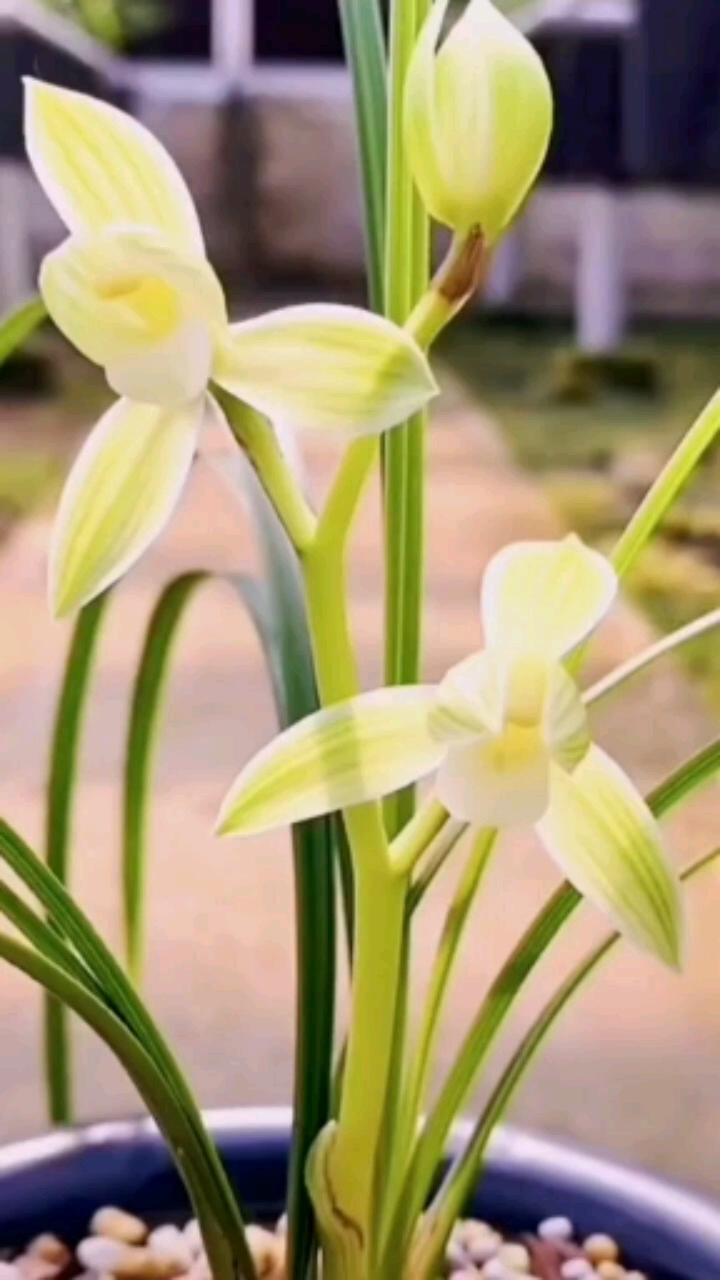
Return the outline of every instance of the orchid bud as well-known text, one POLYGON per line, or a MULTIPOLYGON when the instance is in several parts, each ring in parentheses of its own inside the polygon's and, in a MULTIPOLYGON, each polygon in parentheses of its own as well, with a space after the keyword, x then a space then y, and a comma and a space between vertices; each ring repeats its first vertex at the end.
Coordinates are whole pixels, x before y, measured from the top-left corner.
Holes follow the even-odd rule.
POLYGON ((538 54, 518 29, 487 0, 470 0, 461 16, 445 35, 446 17, 450 0, 437 0, 419 38, 409 66, 405 89, 405 138, 414 179, 430 215, 461 235, 480 230, 486 246, 496 241, 520 207, 540 169, 548 147, 552 124, 552 92, 545 68, 538 54))

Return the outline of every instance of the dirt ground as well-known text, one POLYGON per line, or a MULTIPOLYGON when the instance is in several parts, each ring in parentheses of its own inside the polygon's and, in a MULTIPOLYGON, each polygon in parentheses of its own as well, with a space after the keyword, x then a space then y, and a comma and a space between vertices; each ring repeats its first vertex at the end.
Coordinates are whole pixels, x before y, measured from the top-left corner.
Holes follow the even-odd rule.
MULTIPOLYGON (((219 801, 239 767, 272 733, 271 703, 252 629, 231 589, 221 583, 205 588, 185 626, 173 681, 154 808, 147 993, 206 1105, 285 1102, 291 1083, 293 940, 290 862, 285 835, 219 843, 209 834, 219 801)), ((684 978, 670 977, 644 958, 621 953, 570 1011, 519 1100, 512 1119, 590 1144, 720 1193, 718 1067, 720 1060, 720 984, 717 955, 720 885, 712 875, 691 897, 691 954, 684 978)), ((162 583, 184 567, 236 569, 253 563, 248 527, 209 468, 201 463, 174 527, 119 592, 112 609, 88 728, 75 844, 74 887, 97 923, 114 940, 118 935, 118 780, 129 683, 145 620, 162 583)), ((478 586, 483 564, 508 539, 554 534, 553 516, 539 488, 512 464, 494 428, 452 390, 441 404, 431 437, 430 556, 426 674, 432 679, 479 642, 478 586)), ((17 527, 0 560, 0 726, 0 809, 32 841, 42 832, 42 788, 54 697, 68 632, 49 618, 45 601, 45 561, 50 517, 38 516, 17 527)), ((557 880, 552 866, 531 838, 521 834, 502 845, 473 926, 449 1016, 443 1052, 446 1064, 500 957, 557 880)), ((596 718, 600 737, 644 785, 658 781, 686 754, 710 739, 716 728, 677 668, 666 662, 596 718)), ((24 979, 0 970, 0 1140, 38 1131, 44 1122, 38 1043, 38 995, 24 979)), ((368 682, 379 676, 380 624, 377 495, 371 495, 356 539, 353 576, 355 629, 368 682)), ((77 1033, 78 1111, 85 1118, 133 1112, 137 1102, 105 1052, 87 1033, 77 1033)), ((646 623, 623 606, 599 636, 591 665, 592 676, 641 648, 648 638, 646 623)), ((717 795, 708 791, 671 828, 679 859, 705 851, 718 841, 717 795)), ((552 955, 515 1027, 523 1024, 569 960, 599 932, 600 924, 588 911, 552 955)), ((448 876, 422 914, 417 947, 418 983, 427 973, 451 883, 448 876)), ((321 489, 335 460, 331 451, 313 442, 308 453, 312 483, 321 489)))

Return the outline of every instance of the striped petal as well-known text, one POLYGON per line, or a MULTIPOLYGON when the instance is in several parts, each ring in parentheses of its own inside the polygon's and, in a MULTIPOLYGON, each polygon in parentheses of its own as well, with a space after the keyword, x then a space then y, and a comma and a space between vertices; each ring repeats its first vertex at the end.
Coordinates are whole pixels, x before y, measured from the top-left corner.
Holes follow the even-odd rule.
POLYGON ((561 659, 586 639, 610 609, 617 590, 617 577, 606 557, 587 547, 573 534, 561 541, 515 543, 505 548, 490 562, 484 577, 482 591, 482 617, 487 646, 507 664, 520 655, 530 654, 541 659, 561 659))
POLYGON ((213 375, 218 383, 274 421, 284 422, 295 428, 338 430, 357 435, 380 433, 402 421, 424 406, 438 390, 427 360, 411 337, 391 322, 357 308, 328 304, 293 306, 230 327, 231 340, 219 351, 213 375))
POLYGON ((437 785, 438 798, 455 820, 480 826, 503 828, 534 823, 543 815, 548 801, 549 761, 538 732, 510 727, 490 744, 470 744, 452 747, 439 770, 437 785))
POLYGON ((172 405, 197 398, 209 381, 215 336, 226 323, 225 301, 218 281, 206 259, 179 253, 151 231, 114 230, 91 238, 71 237, 44 260, 40 277, 41 291, 51 316, 62 332, 86 357, 105 368, 110 385, 121 395, 151 403, 172 405))
POLYGON ((587 754, 591 744, 587 711, 581 694, 575 682, 561 664, 554 664, 548 672, 546 700, 543 716, 543 737, 547 747, 555 761, 569 771, 574 770, 587 754))
POLYGON ((446 751, 430 731, 429 719, 437 691, 433 685, 376 690, 312 715, 277 737, 248 764, 224 801, 218 823, 219 833, 236 835, 261 832, 373 800, 389 794, 427 774, 437 766, 446 751))
POLYGON ((144 127, 127 114, 106 103, 80 93, 56 87, 28 77, 25 81, 25 138, 28 157, 44 191, 71 232, 84 234, 100 232, 114 225, 128 225, 156 229, 178 250, 204 254, 203 238, 195 206, 179 170, 163 146, 144 127))
POLYGON ((675 969, 681 966, 683 946, 683 909, 678 877, 665 849, 657 823, 624 771, 599 748, 594 745, 571 776, 556 764, 551 767, 550 804, 536 830, 547 849, 575 887, 610 917, 622 934, 675 969))
POLYGON ((438 685, 437 704, 432 714, 432 727, 439 739, 448 743, 475 740, 484 741, 501 732, 503 727, 502 689, 495 679, 486 653, 480 652, 472 655, 452 668, 438 685))
POLYGON ((172 514, 183 489, 194 456, 205 407, 203 399, 175 411, 121 400, 104 415, 85 443, 71 471, 61 499, 52 539, 50 566, 50 594, 56 616, 70 615, 123 575, 159 535, 172 514))

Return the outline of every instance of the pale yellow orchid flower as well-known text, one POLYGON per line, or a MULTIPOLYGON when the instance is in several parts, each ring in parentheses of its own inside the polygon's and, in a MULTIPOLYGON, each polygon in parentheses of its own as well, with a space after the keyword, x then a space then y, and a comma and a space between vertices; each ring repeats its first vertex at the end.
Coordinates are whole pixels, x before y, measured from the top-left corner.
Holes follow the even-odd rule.
POLYGON ((102 368, 120 400, 99 422, 77 459, 60 504, 51 553, 51 596, 57 614, 71 613, 121 576, 152 542, 169 519, 186 481, 209 404, 208 388, 212 380, 280 425, 369 434, 382 432, 420 409, 437 390, 426 358, 410 336, 391 322, 354 307, 331 305, 294 306, 237 324, 229 324, 223 290, 207 259, 196 209, 177 167, 159 142, 139 123, 107 103, 30 79, 26 83, 26 145, 32 168, 71 234, 42 264, 40 288, 49 313, 59 328, 82 353, 102 368))
POLYGON ((439 685, 379 689, 312 715, 276 738, 245 768, 224 802, 218 824, 222 834, 244 834, 262 831, 386 796, 437 769, 437 795, 454 819, 487 829, 532 824, 543 845, 575 887, 608 914, 622 932, 672 966, 679 966, 682 949, 682 908, 678 879, 652 814, 626 773, 591 740, 582 695, 562 661, 588 637, 610 608, 616 594, 617 580, 610 562, 572 536, 560 542, 517 543, 502 550, 487 567, 482 590, 482 618, 487 648, 453 668, 439 685))
POLYGON ((549 146, 553 115, 552 91, 542 60, 525 36, 488 0, 471 0, 447 33, 445 29, 451 0, 436 0, 419 36, 406 78, 404 110, 406 144, 414 179, 430 215, 462 235, 479 229, 486 244, 494 243, 516 214, 538 174, 549 146))

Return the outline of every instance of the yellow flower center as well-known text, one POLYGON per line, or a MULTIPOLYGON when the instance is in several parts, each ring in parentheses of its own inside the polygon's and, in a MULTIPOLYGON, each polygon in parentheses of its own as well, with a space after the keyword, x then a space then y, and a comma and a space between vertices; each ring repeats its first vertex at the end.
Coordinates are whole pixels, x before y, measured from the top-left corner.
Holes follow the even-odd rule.
POLYGON ((483 748, 488 766, 495 772, 506 775, 524 771, 536 761, 543 752, 542 736, 536 727, 526 728, 510 723, 503 732, 483 748))
POLYGON ((165 281, 155 277, 120 277, 100 283, 96 291, 102 302, 108 304, 121 313, 123 322, 138 332, 138 337, 155 342, 163 341, 176 330, 181 318, 181 306, 177 290, 165 281))

